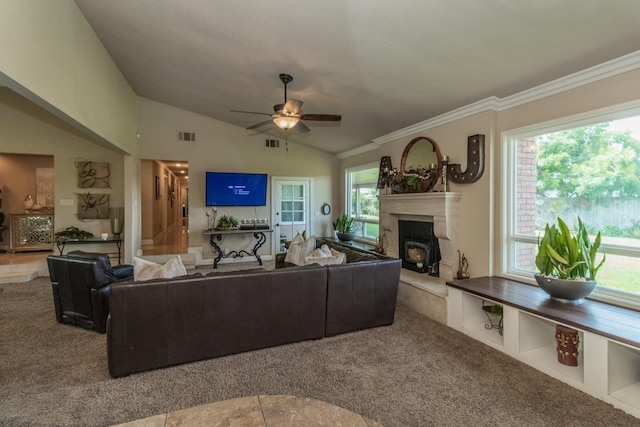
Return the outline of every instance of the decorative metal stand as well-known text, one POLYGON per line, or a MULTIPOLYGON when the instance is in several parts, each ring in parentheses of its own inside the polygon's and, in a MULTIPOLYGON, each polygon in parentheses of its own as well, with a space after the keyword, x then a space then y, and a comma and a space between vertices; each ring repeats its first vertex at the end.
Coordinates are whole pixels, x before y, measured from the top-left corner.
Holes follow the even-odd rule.
POLYGON ((227 258, 231 257, 236 258, 242 258, 246 255, 255 257, 260 265, 262 265, 262 260, 257 252, 261 246, 262 247, 266 240, 265 232, 272 232, 272 230, 248 231, 241 230, 227 231, 220 231, 212 230, 203 232, 203 234, 208 234, 210 245, 213 247, 217 254, 216 258, 214 259, 213 268, 216 269, 219 261, 223 258, 227 258), (257 241, 250 252, 243 250, 232 250, 225 254, 217 243, 222 240, 222 234, 246 234, 252 232, 257 241))
POLYGON ((493 303, 489 304, 485 304, 485 301, 482 301, 482 308, 489 322, 484 324, 485 328, 489 330, 493 329, 497 329, 499 334, 503 336, 503 317, 502 306, 493 303), (494 306, 500 307, 500 312, 494 312, 493 309, 494 306))

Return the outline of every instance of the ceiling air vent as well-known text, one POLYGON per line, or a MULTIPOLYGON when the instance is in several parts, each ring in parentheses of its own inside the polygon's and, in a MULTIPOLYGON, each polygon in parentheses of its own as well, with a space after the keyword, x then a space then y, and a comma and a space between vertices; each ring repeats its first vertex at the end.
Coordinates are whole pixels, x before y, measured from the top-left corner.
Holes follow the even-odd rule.
POLYGON ((179 131, 178 134, 178 140, 183 141, 192 141, 190 142, 196 141, 196 136, 195 132, 189 132, 179 131))
POLYGON ((269 148, 279 148, 280 144, 280 141, 276 139, 266 139, 265 142, 265 146, 269 148))

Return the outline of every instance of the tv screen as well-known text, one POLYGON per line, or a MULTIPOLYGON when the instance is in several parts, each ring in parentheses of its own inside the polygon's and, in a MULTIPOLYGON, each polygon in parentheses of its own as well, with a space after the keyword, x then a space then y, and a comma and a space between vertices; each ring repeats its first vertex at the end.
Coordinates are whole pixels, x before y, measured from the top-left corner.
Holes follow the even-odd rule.
POLYGON ((266 206, 267 182, 267 174, 241 173, 211 172, 206 172, 206 206, 266 206))

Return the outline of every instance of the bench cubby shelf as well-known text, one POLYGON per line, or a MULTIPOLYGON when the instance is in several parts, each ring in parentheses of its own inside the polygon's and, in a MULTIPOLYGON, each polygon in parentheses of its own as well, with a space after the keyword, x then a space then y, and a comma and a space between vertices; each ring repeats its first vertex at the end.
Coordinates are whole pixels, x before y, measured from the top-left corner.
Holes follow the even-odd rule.
POLYGON ((640 312, 588 300, 576 305, 567 304, 549 299, 547 294, 536 286, 498 277, 483 277, 474 279, 448 281, 447 318, 448 325, 551 376, 640 418, 640 312), (555 335, 556 324, 576 329, 580 340, 578 363, 576 367, 567 366, 558 362, 555 335), (488 320, 482 311, 482 304, 498 304, 503 306, 503 333, 484 327, 488 320))
POLYGON ((497 329, 489 329, 485 326, 490 323, 482 307, 489 304, 498 304, 493 301, 481 298, 468 294, 462 294, 462 310, 465 314, 463 321, 463 327, 477 337, 481 337, 483 341, 493 344, 493 346, 500 348, 504 346, 504 341, 502 336, 497 329))

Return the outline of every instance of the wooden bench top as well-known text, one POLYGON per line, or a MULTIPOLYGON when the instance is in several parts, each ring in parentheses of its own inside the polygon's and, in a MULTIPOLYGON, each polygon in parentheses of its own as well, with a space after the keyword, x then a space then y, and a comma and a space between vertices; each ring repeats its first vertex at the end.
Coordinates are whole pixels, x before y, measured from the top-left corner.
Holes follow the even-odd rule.
POLYGON ((635 347, 640 349, 640 312, 596 301, 585 299, 579 304, 565 303, 551 299, 548 294, 536 286, 499 277, 481 277, 462 280, 453 280, 447 281, 447 285, 497 302, 571 326, 603 336, 635 347))

